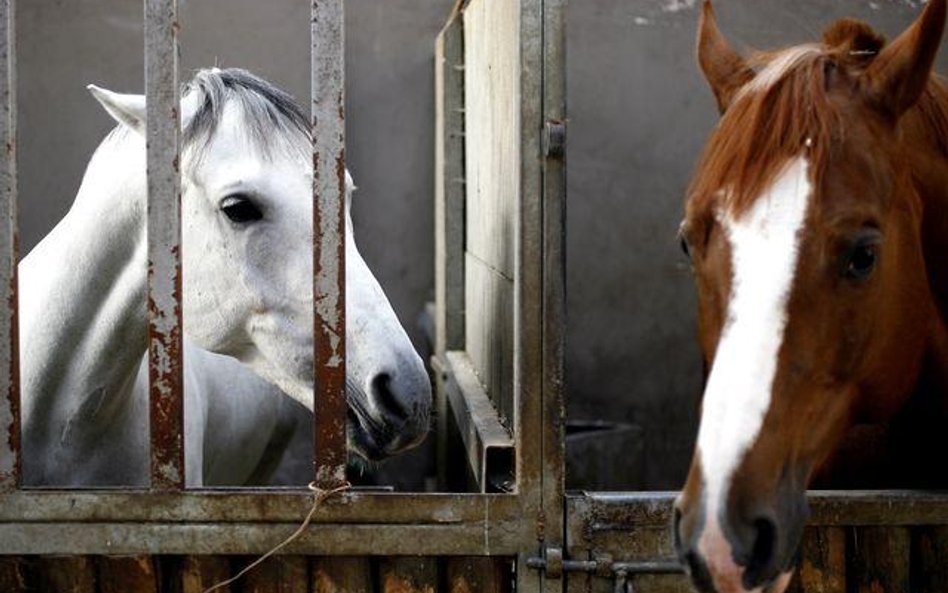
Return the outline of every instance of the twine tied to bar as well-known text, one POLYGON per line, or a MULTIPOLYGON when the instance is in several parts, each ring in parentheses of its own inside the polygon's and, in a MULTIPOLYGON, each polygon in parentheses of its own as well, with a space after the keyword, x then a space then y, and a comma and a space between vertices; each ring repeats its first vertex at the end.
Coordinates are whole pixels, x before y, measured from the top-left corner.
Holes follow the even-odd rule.
POLYGON ((235 582, 271 556, 300 537, 308 527, 314 515, 320 506, 328 499, 351 489, 351 484, 346 482, 339 486, 331 489, 323 489, 316 486, 315 482, 311 482, 307 487, 315 494, 312 506, 301 524, 294 533, 244 568, 234 576, 205 589, 203 593, 209 593, 235 582))

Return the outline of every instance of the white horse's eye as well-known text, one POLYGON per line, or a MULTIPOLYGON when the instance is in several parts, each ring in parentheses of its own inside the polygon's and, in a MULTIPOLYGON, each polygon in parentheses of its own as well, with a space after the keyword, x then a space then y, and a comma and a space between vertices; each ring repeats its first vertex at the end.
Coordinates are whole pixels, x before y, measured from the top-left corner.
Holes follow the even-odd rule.
POLYGON ((263 213, 248 196, 241 194, 234 194, 224 198, 221 202, 220 207, 224 214, 234 223, 247 223, 257 221, 263 219, 263 213))

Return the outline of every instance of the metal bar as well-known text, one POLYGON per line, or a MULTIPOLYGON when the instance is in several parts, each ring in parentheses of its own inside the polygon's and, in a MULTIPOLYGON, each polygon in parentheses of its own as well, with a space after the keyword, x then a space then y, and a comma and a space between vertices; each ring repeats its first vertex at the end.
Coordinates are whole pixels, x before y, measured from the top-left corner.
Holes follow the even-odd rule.
MULTIPOLYGON (((887 526, 948 525, 948 492, 914 491, 895 491, 809 491, 808 497, 811 513, 808 524, 822 526, 887 526)), ((591 533, 610 531, 628 531, 641 528, 666 527, 670 524, 676 492, 640 492, 636 493, 593 493, 578 495, 572 494, 567 497, 568 513, 570 517, 569 532, 576 542, 591 533)))
POLYGON ((0 146, 6 147, 0 163, 0 350, 0 492, 13 491, 20 485, 20 420, 16 267, 18 258, 17 211, 16 103, 15 10, 15 0, 1 0, 0 5, 0 146))
MULTIPOLYGON (((243 488, 226 491, 209 490, 176 492, 76 491, 54 491, 32 490, 0 495, 0 523, 21 522, 120 522, 159 523, 216 522, 220 523, 249 522, 261 523, 298 521, 312 507, 312 493, 300 490, 266 489, 249 491, 243 488)), ((313 522, 384 524, 448 524, 481 523, 490 518, 500 521, 522 519, 522 511, 518 497, 504 494, 484 495, 476 494, 390 494, 366 493, 354 488, 347 497, 331 498, 313 515, 313 522)))
POLYGON ((447 352, 445 358, 447 365, 445 391, 468 456, 469 464, 482 492, 511 491, 514 484, 514 468, 515 452, 513 440, 508 431, 501 423, 496 410, 480 382, 468 357, 464 352, 447 352))
POLYGON ((180 151, 180 125, 177 57, 177 0, 145 0, 145 80, 147 107, 147 175, 148 297, 149 329, 148 333, 151 455, 151 488, 157 490, 176 490, 184 487, 184 441, 182 371, 182 353, 180 189, 179 155, 180 151))
POLYGON ((439 488, 447 488, 451 474, 448 467, 451 445, 445 389, 445 376, 437 367, 445 365, 443 358, 447 350, 464 349, 464 297, 465 293, 464 248, 465 187, 463 179, 465 154, 464 121, 463 29, 459 0, 447 22, 437 37, 435 45, 435 183, 434 201, 435 237, 435 344, 431 364, 435 371, 436 417, 436 461, 439 488))
MULTIPOLYGON (((101 523, 0 523, 0 555, 50 555, 73 554, 80 549, 83 554, 128 555, 176 554, 197 555, 222 554, 263 554, 285 540, 300 524, 298 519, 292 522, 267 524, 251 523, 220 524, 214 523, 154 523, 146 524, 105 522, 101 523)), ((386 525, 362 524, 352 525, 324 524, 312 525, 300 536, 280 553, 338 556, 411 555, 416 556, 513 556, 523 545, 524 538, 529 536, 522 521, 491 522, 485 531, 485 524, 440 525, 386 525)))
POLYGON ((320 487, 331 488, 344 482, 347 457, 346 442, 346 380, 345 215, 346 171, 345 165, 344 24, 343 0, 312 0, 311 55, 314 218, 314 339, 315 343, 314 438, 315 480, 320 487))
POLYGON ((464 114, 463 26, 457 5, 448 22, 437 37, 435 49, 435 136, 435 276, 436 324, 435 355, 443 357, 448 350, 464 349, 464 302, 465 282, 464 259, 465 175, 464 114))

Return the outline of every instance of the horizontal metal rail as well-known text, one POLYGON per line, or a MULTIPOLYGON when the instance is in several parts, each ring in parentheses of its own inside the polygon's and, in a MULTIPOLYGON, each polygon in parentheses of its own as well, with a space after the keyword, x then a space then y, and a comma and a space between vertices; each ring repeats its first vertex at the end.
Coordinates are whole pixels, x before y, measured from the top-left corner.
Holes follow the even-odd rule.
MULTIPOLYGON (((0 554, 177 554, 262 554, 293 532, 312 504, 312 493, 273 490, 262 492, 95 492, 29 491, 0 496, 0 554)), ((356 491, 329 500, 315 514, 306 534, 286 552, 331 555, 514 555, 533 537, 535 526, 523 519, 522 500, 514 495, 446 495, 363 493, 356 491)))
MULTIPOLYGON (((818 526, 889 526, 948 525, 948 492, 897 490, 874 491, 809 491, 808 497, 811 513, 808 524, 818 526)), ((567 497, 572 532, 625 531, 646 527, 665 527, 672 521, 673 504, 678 492, 629 492, 603 493, 571 494, 567 497)))

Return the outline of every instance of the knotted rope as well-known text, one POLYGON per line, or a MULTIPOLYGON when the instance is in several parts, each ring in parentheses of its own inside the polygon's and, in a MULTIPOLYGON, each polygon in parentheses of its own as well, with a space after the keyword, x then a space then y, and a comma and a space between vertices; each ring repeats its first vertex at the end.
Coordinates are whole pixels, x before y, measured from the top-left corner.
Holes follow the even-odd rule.
POLYGON ((203 593, 209 593, 237 581, 268 558, 300 537, 308 527, 314 515, 320 506, 328 499, 351 489, 351 484, 347 482, 337 487, 327 490, 317 487, 314 481, 307 486, 315 494, 312 506, 301 524, 294 533, 243 569, 234 576, 205 589, 203 593))

